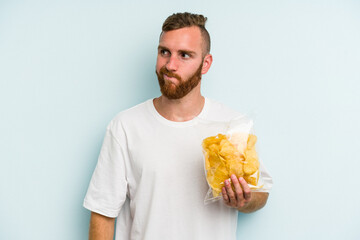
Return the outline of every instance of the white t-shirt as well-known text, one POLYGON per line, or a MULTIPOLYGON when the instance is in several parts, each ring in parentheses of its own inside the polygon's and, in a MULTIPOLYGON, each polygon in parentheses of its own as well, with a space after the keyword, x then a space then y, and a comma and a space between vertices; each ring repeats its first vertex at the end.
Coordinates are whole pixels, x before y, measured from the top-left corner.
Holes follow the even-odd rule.
POLYGON ((204 239, 208 240, 217 239, 236 239, 237 218, 238 214, 237 210, 227 207, 221 200, 204 206, 204 199, 209 188, 206 179, 204 169, 204 162, 201 149, 202 136, 197 132, 198 118, 219 121, 228 121, 241 114, 205 97, 205 104, 200 114, 194 119, 184 122, 175 122, 167 120, 156 111, 152 99, 120 113, 112 120, 108 126, 96 168, 93 174, 84 203, 84 207, 94 212, 110 217, 117 217, 116 228, 116 239, 147 239, 165 239, 178 240, 204 239))

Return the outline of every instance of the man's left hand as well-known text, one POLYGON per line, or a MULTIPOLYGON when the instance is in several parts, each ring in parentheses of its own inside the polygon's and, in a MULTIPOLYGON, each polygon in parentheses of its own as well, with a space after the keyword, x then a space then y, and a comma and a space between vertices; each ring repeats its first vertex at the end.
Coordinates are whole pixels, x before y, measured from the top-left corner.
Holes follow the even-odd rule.
POLYGON ((233 184, 235 191, 232 188, 230 181, 227 179, 225 182, 225 187, 222 188, 222 194, 224 202, 226 205, 231 207, 236 208, 240 211, 247 208, 249 203, 252 199, 252 195, 251 190, 244 178, 240 177, 239 179, 233 174, 231 177, 231 181, 233 184))

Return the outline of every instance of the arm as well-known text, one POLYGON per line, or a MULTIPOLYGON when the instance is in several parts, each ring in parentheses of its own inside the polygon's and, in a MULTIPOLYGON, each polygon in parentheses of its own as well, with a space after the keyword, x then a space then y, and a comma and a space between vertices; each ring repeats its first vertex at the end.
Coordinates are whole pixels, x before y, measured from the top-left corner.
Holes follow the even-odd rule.
POLYGON ((251 213, 256 211, 260 209, 265 206, 266 203, 269 195, 269 193, 265 192, 253 192, 251 197, 251 201, 242 208, 238 208, 238 211, 245 213, 251 213))
POLYGON ((235 192, 232 190, 231 184, 227 179, 225 182, 225 187, 223 187, 222 192, 224 203, 229 206, 235 208, 239 211, 245 213, 250 213, 258 210, 265 206, 269 194, 265 192, 254 192, 252 193, 246 181, 242 178, 237 179, 235 175, 231 175, 231 179, 234 186, 235 192))
POLYGON ((112 218, 104 216, 94 212, 91 212, 90 226, 89 229, 89 240, 113 240, 114 234, 114 228, 115 218, 112 218))

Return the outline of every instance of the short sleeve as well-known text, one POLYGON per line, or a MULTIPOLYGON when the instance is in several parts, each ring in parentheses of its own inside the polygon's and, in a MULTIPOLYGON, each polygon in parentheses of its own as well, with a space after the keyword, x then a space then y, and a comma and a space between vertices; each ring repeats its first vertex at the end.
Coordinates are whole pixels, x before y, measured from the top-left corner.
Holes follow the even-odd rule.
POLYGON ((114 134, 109 124, 106 132, 96 167, 92 176, 83 204, 84 207, 91 211, 110 217, 117 217, 126 199, 127 189, 126 173, 125 162, 128 155, 126 151, 126 147, 125 143, 121 144, 117 138, 115 138, 114 134))

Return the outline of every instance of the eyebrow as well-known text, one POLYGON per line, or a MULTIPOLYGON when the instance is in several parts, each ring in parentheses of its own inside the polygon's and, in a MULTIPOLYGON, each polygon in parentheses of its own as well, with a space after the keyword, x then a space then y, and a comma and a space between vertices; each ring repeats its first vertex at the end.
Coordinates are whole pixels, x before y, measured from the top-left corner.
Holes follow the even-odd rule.
MULTIPOLYGON (((177 51, 180 53, 185 53, 191 55, 196 55, 196 52, 189 50, 181 50, 181 49, 177 51)), ((168 48, 160 45, 158 46, 158 50, 165 50, 170 51, 168 48)))

